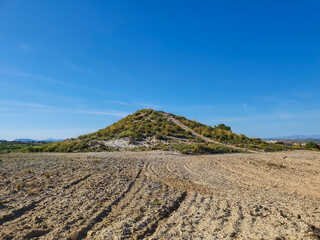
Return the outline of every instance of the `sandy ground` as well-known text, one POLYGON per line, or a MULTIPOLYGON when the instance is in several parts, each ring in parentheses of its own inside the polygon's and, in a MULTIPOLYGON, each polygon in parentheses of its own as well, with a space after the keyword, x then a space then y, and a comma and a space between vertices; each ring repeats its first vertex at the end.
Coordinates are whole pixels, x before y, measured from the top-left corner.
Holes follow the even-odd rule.
POLYGON ((320 152, 300 151, 273 153, 257 153, 193 156, 186 156, 171 152, 135 152, 60 154, 56 153, 36 154, 14 154, 0 155, 0 239, 222 239, 320 239, 320 152))

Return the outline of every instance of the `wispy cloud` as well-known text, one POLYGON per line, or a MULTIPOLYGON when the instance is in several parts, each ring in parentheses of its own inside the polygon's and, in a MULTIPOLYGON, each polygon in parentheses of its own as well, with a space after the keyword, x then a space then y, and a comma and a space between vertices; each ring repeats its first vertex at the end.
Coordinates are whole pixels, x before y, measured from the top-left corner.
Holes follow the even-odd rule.
POLYGON ((19 138, 29 138, 38 140, 42 140, 50 138, 59 139, 64 139, 73 137, 77 137, 80 135, 85 134, 99 130, 97 128, 93 128, 87 129, 83 128, 79 129, 75 128, 75 129, 71 128, 63 129, 48 129, 44 128, 40 129, 34 128, 36 129, 20 129, 12 128, 10 129, 1 129, 1 138, 3 138, 7 140, 13 140, 19 138))
POLYGON ((259 115, 244 117, 226 117, 216 118, 215 120, 218 122, 250 122, 254 121, 254 122, 258 121, 267 120, 273 120, 288 119, 292 117, 293 116, 289 113, 280 113, 276 114, 264 115, 259 115))
POLYGON ((308 119, 312 118, 315 119, 319 119, 320 117, 320 111, 307 111, 305 112, 296 113, 284 112, 276 113, 261 115, 257 115, 242 117, 228 117, 216 118, 215 120, 218 122, 254 122, 263 121, 274 120, 295 119, 299 119, 303 118, 308 119))
POLYGON ((64 85, 69 85, 69 84, 63 81, 58 80, 53 78, 48 77, 34 74, 27 73, 22 71, 12 70, 10 70, 0 69, 0 72, 3 74, 11 76, 19 77, 30 78, 38 80, 41 80, 52 83, 64 85))
POLYGON ((235 109, 237 110, 244 111, 242 110, 248 111, 252 111, 257 109, 246 103, 225 104, 223 104, 215 103, 217 104, 209 105, 183 105, 185 104, 177 105, 170 105, 168 104, 160 106, 171 111, 179 111, 182 109, 186 109, 189 111, 198 111, 202 112, 213 111, 222 111, 220 110, 227 111, 234 111, 235 109))
POLYGON ((292 104, 296 104, 300 102, 296 99, 289 98, 285 98, 280 96, 256 96, 255 99, 262 102, 270 103, 274 103, 284 105, 292 104))
POLYGON ((25 91, 25 93, 35 96, 47 97, 46 98, 46 99, 63 100, 63 101, 74 102, 83 102, 90 101, 90 99, 80 98, 70 97, 72 96, 67 95, 63 95, 51 93, 46 92, 42 91, 43 92, 33 91, 25 91))
POLYGON ((141 107, 159 109, 161 105, 142 103, 132 102, 120 100, 114 99, 116 100, 97 100, 85 98, 75 98, 73 97, 56 94, 49 93, 45 92, 27 91, 26 93, 34 95, 43 96, 53 99, 61 100, 61 99, 79 103, 79 102, 84 103, 88 105, 93 104, 91 105, 104 104, 108 104, 119 105, 129 107, 141 107))
POLYGON ((46 108, 40 109, 41 108, 30 109, 28 109, 32 111, 43 112, 61 113, 68 114, 72 114, 91 115, 110 116, 117 117, 122 117, 120 118, 127 116, 129 113, 121 111, 103 110, 94 110, 78 109, 74 109, 60 108, 48 107, 50 108, 46 108))
POLYGON ((98 111, 82 110, 74 110, 73 113, 81 114, 92 115, 101 115, 108 116, 123 117, 127 116, 129 113, 124 112, 120 111, 98 111))
MULTIPOLYGON (((28 111, 43 112, 63 113, 70 114, 94 115, 110 116, 119 117, 124 117, 128 115, 129 113, 121 111, 107 110, 96 110, 80 109, 76 109, 62 108, 45 105, 36 103, 25 102, 13 101, 0 100, 0 105, 15 107, 21 107, 28 111)), ((12 110, 17 111, 17 109, 15 108, 6 108, 8 107, 4 108, 7 110, 12 110)))
POLYGON ((0 107, 0 112, 7 111, 9 111, 11 109, 9 108, 0 107))
POLYGON ((139 102, 132 102, 114 99, 115 100, 96 100, 84 98, 76 98, 68 96, 66 96, 44 92, 36 92, 32 91, 30 92, 26 92, 33 95, 43 96, 59 100, 63 99, 72 101, 76 102, 80 102, 88 104, 96 104, 94 105, 101 104, 110 104, 119 105, 127 107, 135 107, 148 108, 159 109, 162 107, 159 105, 155 104, 151 104, 139 102))
POLYGON ((113 104, 124 105, 126 106, 131 105, 127 102, 116 100, 107 100, 104 102, 113 104))
POLYGON ((96 72, 87 68, 82 67, 75 64, 69 61, 67 61, 64 60, 60 62, 67 67, 78 71, 85 72, 92 74, 97 74, 96 72))
POLYGON ((161 108, 161 106, 159 105, 144 103, 133 103, 133 105, 138 106, 145 108, 151 108, 156 110, 161 108))
POLYGON ((253 107, 248 105, 249 104, 245 103, 243 105, 243 109, 246 111, 252 111, 256 109, 256 108, 253 107))
POLYGON ((38 80, 44 81, 48 83, 57 84, 72 88, 76 88, 80 89, 89 90, 89 91, 98 93, 102 94, 106 94, 106 92, 101 90, 84 86, 78 85, 77 85, 63 81, 53 78, 45 76, 34 74, 29 73, 21 71, 16 70, 12 70, 0 69, 0 73, 11 76, 19 77, 28 78, 32 80, 38 80))
POLYGON ((41 108, 45 109, 49 108, 49 106, 41 104, 36 103, 24 102, 14 101, 0 100, 0 106, 1 104, 7 106, 9 106, 7 105, 12 106, 24 107, 31 108, 41 108))
POLYGON ((17 49, 20 51, 25 52, 29 52, 33 51, 33 48, 29 45, 24 43, 20 43, 16 46, 16 50, 17 49))

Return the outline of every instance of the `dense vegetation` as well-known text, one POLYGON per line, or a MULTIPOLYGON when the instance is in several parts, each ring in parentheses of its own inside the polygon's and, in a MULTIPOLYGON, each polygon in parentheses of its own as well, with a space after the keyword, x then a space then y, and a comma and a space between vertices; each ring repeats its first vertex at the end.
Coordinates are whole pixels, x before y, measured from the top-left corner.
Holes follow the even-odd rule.
POLYGON ((155 136, 156 139, 166 139, 170 137, 184 138, 193 139, 194 137, 190 132, 188 133, 178 126, 168 121, 164 115, 160 112, 155 111, 151 109, 144 109, 138 111, 131 115, 129 115, 108 127, 100 130, 94 133, 89 134, 80 136, 79 139, 84 140, 107 140, 116 138, 120 138, 129 137, 132 142, 146 138, 155 136))
POLYGON ((45 143, 31 142, 12 142, 0 141, 0 154, 13 152, 17 152, 28 147, 40 146, 44 144, 45 143))
POLYGON ((146 151, 153 150, 174 151, 178 151, 183 154, 193 155, 204 154, 208 154, 227 153, 231 153, 242 152, 237 150, 236 150, 216 144, 210 143, 211 144, 206 143, 202 143, 195 142, 191 143, 177 143, 167 144, 159 143, 151 147, 145 147, 139 146, 135 148, 131 149, 131 151, 146 151))
POLYGON ((114 149, 98 143, 94 146, 91 145, 84 141, 78 140, 69 141, 67 140, 68 141, 50 143, 40 146, 30 146, 28 147, 23 149, 24 151, 31 152, 83 152, 102 151, 112 151, 116 149, 114 149))
POLYGON ((278 151, 292 149, 290 146, 268 143, 260 139, 254 138, 249 138, 242 134, 239 135, 232 132, 230 127, 224 124, 220 124, 216 126, 212 127, 207 125, 202 124, 193 120, 189 120, 182 116, 176 116, 172 114, 171 115, 190 128, 196 132, 204 136, 219 142, 234 145, 242 148, 246 148, 254 150, 274 151, 278 151))
POLYGON ((209 154, 226 153, 230 153, 241 152, 230 148, 225 147, 221 145, 213 144, 197 143, 193 143, 191 144, 173 144, 174 150, 178 150, 180 153, 185 154, 209 154))
POLYGON ((313 142, 307 142, 305 146, 306 149, 313 150, 320 150, 320 147, 317 143, 313 142))

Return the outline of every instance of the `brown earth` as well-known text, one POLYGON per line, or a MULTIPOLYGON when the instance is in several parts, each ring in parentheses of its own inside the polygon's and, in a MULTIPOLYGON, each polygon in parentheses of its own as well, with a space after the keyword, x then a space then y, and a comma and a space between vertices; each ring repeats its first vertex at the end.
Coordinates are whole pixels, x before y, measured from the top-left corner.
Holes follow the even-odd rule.
POLYGON ((30 154, 9 154, 0 156, 0 239, 187 239, 320 239, 320 152, 300 151, 273 153, 250 153, 218 155, 186 156, 171 152, 148 152, 79 153, 65 154, 52 153, 30 154))

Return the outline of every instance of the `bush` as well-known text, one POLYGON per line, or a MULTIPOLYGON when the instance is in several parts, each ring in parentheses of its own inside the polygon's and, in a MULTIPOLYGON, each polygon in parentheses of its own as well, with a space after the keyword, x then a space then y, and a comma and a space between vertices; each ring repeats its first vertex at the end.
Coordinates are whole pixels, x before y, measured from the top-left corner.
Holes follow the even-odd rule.
POLYGON ((156 133, 155 138, 155 139, 160 140, 165 140, 165 137, 160 133, 156 133))
POLYGON ((317 144, 313 142, 307 142, 305 146, 306 149, 315 149, 319 150, 320 148, 320 146, 317 144))
POLYGON ((129 138, 129 144, 134 144, 136 142, 136 138, 132 135, 130 135, 129 138))
POLYGON ((176 144, 173 146, 176 151, 177 149, 180 153, 185 154, 193 155, 204 154, 215 154, 224 153, 239 152, 239 151, 216 144, 210 144, 196 143, 194 144, 176 144))
POLYGON ((229 126, 224 125, 226 124, 219 124, 218 126, 214 126, 217 128, 228 131, 231 131, 231 127, 229 126))
POLYGON ((45 143, 31 142, 1 142, 0 145, 0 154, 5 153, 16 152, 25 150, 26 148, 39 147, 43 145, 45 143))

